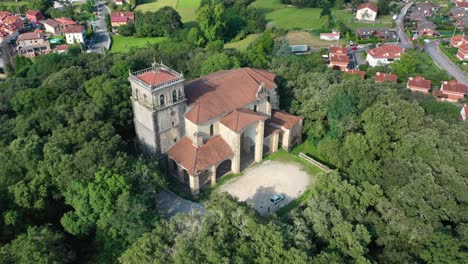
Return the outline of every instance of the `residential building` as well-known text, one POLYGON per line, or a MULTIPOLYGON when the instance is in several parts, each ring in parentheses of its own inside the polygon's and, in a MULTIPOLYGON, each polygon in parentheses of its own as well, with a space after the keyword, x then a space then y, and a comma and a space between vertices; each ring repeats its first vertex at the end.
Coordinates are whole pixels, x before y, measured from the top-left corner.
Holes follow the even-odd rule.
POLYGON ((397 37, 396 32, 386 28, 357 28, 356 33, 359 37, 361 39, 366 39, 374 37, 377 37, 383 40, 387 40, 394 39, 397 37))
POLYGON ((382 83, 388 81, 395 83, 397 83, 398 76, 390 73, 390 74, 383 73, 379 72, 377 72, 375 78, 375 82, 378 83, 382 83))
POLYGON ((417 23, 417 29, 416 29, 419 36, 423 36, 425 35, 430 36, 439 35, 439 33, 436 29, 436 25, 433 22, 425 20, 417 23))
POLYGON ((55 52, 58 53, 64 53, 68 51, 69 47, 68 45, 64 44, 60 45, 57 45, 55 48, 55 52))
POLYGON ((460 119, 463 121, 467 121, 468 119, 468 105, 466 104, 464 104, 461 109, 460 114, 460 119))
POLYGON ((414 92, 419 92, 423 93, 428 94, 431 88, 431 80, 428 80, 421 76, 418 76, 414 77, 409 77, 407 84, 407 88, 414 92))
POLYGON ((110 15, 111 23, 112 27, 117 27, 122 25, 126 25, 130 23, 134 23, 135 19, 135 13, 133 12, 112 12, 110 15))
POLYGON ((70 26, 67 28, 66 28, 64 32, 65 34, 67 44, 82 43, 84 43, 85 39, 85 30, 84 26, 80 25, 73 25, 75 26, 70 26))
POLYGON ((347 50, 345 47, 335 46, 331 46, 329 52, 329 63, 330 61, 329 67, 335 69, 343 70, 347 69, 347 67, 350 61, 347 50))
POLYGON ((359 70, 355 69, 346 69, 344 72, 345 75, 356 75, 360 77, 361 79, 365 79, 365 76, 366 72, 364 71, 359 70))
POLYGON ((456 7, 458 8, 462 8, 466 10, 467 12, 468 10, 468 2, 462 1, 460 1, 456 3, 456 7))
POLYGON ((457 47, 457 48, 461 45, 465 43, 468 43, 468 37, 463 36, 459 35, 455 36, 454 35, 451 39, 449 46, 453 47, 457 47))
POLYGON ((427 17, 432 17, 438 10, 440 6, 437 4, 426 1, 426 2, 415 3, 417 4, 415 5, 416 9, 427 17))
POLYGON ((52 19, 46 19, 48 20, 41 21, 41 22, 44 27, 45 31, 54 35, 60 35, 61 33, 61 29, 60 24, 56 21, 52 19))
POLYGON ((237 173, 253 162, 260 162, 265 154, 275 152, 281 147, 288 150, 294 145, 301 142, 301 138, 303 119, 279 110, 279 97, 275 80, 275 74, 265 70, 248 68, 219 71, 185 83, 184 76, 162 64, 153 63, 153 67, 130 74, 129 79, 132 89, 132 101, 136 134, 144 152, 158 158, 161 164, 165 164, 172 175, 181 182, 189 186, 193 195, 197 195, 200 188, 214 184, 218 178, 230 172, 237 173))
POLYGON ((369 2, 361 4, 357 7, 356 18, 357 20, 374 21, 376 21, 375 20, 377 16, 378 8, 375 4, 369 2))
POLYGON ((26 13, 26 18, 30 21, 36 23, 37 23, 44 18, 40 10, 28 10, 26 13))
POLYGON ((461 99, 463 99, 467 92, 467 86, 454 80, 450 80, 452 81, 446 81, 442 82, 442 84, 439 90, 435 92, 435 96, 440 100, 443 101, 456 102, 461 99))
POLYGON ((340 32, 334 32, 330 33, 321 33, 320 35, 320 39, 328 41, 336 41, 340 39, 340 32))
POLYGON ((378 47, 373 49, 368 50, 366 60, 369 64, 371 67, 387 65, 392 63, 393 61, 398 60, 400 59, 403 53, 403 49, 401 47, 397 46, 386 45, 382 45, 378 47))
POLYGON ((18 37, 19 33, 23 28, 24 27, 24 23, 22 17, 15 15, 8 11, 0 11, 0 43, 12 41, 18 37))
POLYGON ((17 42, 17 51, 19 55, 27 57, 35 57, 39 55, 46 54, 50 53, 51 51, 49 42, 44 35, 41 30, 37 30, 34 32, 30 32, 21 34, 17 39, 16 44, 17 42))
POLYGON ((374 37, 375 33, 375 29, 373 28, 359 28, 357 29, 356 30, 356 35, 358 35, 361 40, 364 39, 366 39, 374 37))
POLYGON ((464 42, 463 44, 459 45, 458 50, 456 56, 459 60, 468 60, 468 42, 464 42))
POLYGON ((468 15, 468 11, 463 8, 452 8, 450 12, 451 18, 456 20, 467 17, 468 15))

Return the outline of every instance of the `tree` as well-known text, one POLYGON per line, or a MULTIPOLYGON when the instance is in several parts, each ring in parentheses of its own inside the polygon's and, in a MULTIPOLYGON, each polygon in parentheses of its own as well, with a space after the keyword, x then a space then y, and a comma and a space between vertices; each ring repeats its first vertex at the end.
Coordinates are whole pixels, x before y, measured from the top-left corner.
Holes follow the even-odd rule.
POLYGON ((0 248, 0 262, 5 263, 69 263, 74 260, 75 255, 66 247, 64 236, 61 234, 53 231, 47 227, 30 227, 25 234, 20 235, 10 243, 0 248))
POLYGON ((223 38, 224 31, 226 25, 225 18, 225 11, 224 7, 222 3, 218 3, 213 0, 208 4, 201 6, 197 11, 197 20, 199 23, 200 28, 203 33, 208 41, 214 41, 223 38))
POLYGON ((410 55, 406 53, 405 53, 401 56, 400 60, 395 61, 392 65, 392 69, 394 73, 400 76, 403 76, 403 79, 407 79, 404 77, 411 76, 416 72, 416 62, 413 56, 410 55))
POLYGON ((202 75, 206 75, 213 72, 221 70, 231 69, 234 68, 238 68, 240 67, 239 62, 236 57, 229 57, 224 53, 217 53, 210 56, 202 63, 201 74, 202 75))

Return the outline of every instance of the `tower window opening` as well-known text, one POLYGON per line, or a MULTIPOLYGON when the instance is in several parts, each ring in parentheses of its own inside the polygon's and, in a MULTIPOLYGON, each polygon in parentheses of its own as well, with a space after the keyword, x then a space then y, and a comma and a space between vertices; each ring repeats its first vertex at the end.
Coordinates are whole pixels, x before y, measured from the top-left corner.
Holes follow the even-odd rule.
POLYGON ((257 112, 257 105, 254 105, 253 111, 256 112, 257 112))
POLYGON ((172 100, 174 104, 177 100, 177 91, 175 90, 173 90, 172 95, 172 100))
POLYGON ((213 136, 214 134, 214 127, 212 123, 210 126, 210 136, 213 136))
POLYGON ((165 104, 165 100, 164 95, 160 95, 160 105, 164 105, 165 104))

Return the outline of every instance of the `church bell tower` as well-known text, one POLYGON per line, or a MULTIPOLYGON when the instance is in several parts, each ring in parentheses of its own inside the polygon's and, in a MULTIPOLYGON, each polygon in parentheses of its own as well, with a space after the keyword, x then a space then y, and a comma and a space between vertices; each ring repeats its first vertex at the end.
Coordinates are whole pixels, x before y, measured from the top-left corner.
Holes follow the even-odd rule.
POLYGON ((129 74, 129 80, 131 84, 132 94, 131 98, 134 117, 134 124, 138 140, 143 149, 146 154, 154 155, 158 158, 165 154, 173 145, 185 135, 184 116, 187 107, 184 89, 184 78, 183 74, 176 72, 163 64, 153 63, 152 67, 129 74))

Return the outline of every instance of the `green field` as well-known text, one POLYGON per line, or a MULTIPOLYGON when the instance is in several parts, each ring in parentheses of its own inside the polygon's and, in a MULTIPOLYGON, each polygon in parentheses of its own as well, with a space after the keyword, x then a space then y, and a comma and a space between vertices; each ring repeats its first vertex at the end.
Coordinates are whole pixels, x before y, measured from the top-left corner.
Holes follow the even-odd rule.
POLYGON ((200 0, 143 0, 141 4, 136 7, 136 10, 145 12, 150 11, 154 12, 161 8, 166 6, 170 6, 177 10, 177 11, 181 16, 183 23, 191 22, 196 20, 196 10, 200 4, 200 0))
POLYGON ((224 48, 227 49, 235 49, 239 51, 245 51, 251 43, 255 41, 259 36, 261 34, 250 34, 245 38, 239 41, 235 42, 228 43, 224 45, 224 48))
POLYGON ((134 47, 138 48, 147 46, 149 44, 153 44, 161 42, 165 40, 167 38, 161 37, 145 38, 129 37, 125 37, 117 35, 113 36, 112 37, 112 43, 111 47, 110 52, 115 53, 123 53, 127 52, 131 49, 130 48, 134 47))
MULTIPOLYGON (((258 0, 251 5, 258 9, 259 13, 264 14, 268 22, 277 27, 285 29, 306 29, 310 30, 319 29, 325 23, 327 18, 320 18, 321 8, 303 8, 289 7, 281 4, 280 0, 258 0)), ((349 11, 343 10, 333 10, 332 13, 335 18, 342 21, 351 28, 354 29, 361 27, 391 27, 392 25, 391 17, 389 16, 378 17, 378 22, 374 23, 363 23, 354 21, 354 14, 349 11)))

